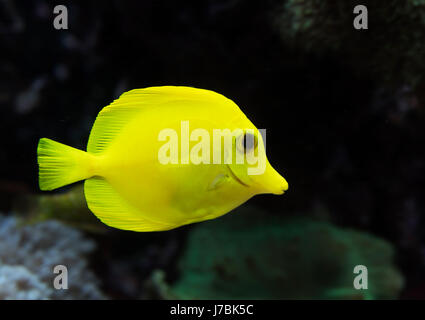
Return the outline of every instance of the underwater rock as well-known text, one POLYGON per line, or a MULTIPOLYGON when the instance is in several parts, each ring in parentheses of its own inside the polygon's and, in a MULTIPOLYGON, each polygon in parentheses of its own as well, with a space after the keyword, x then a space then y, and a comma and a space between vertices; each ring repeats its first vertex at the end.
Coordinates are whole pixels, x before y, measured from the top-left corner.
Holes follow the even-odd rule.
MULTIPOLYGON (((307 218, 286 220, 264 215, 249 207, 242 207, 234 212, 214 221, 210 221, 197 225, 189 235, 187 248, 179 264, 181 277, 171 288, 174 295, 182 299, 368 299, 391 299, 397 297, 403 285, 402 277, 393 264, 393 250, 390 244, 383 240, 362 232, 338 228, 329 223, 311 220, 307 218), (355 290, 352 285, 356 275, 352 272, 356 265, 365 265, 368 269, 368 290, 355 290)), ((166 299, 170 294, 161 286, 158 291, 167 292, 166 299)))
POLYGON ((324 54, 332 53, 343 59, 343 63, 352 65, 353 70, 361 70, 369 76, 371 72, 382 81, 400 84, 406 83, 413 86, 417 85, 424 80, 425 66, 425 44, 422 40, 425 36, 425 0, 408 0, 401 2, 396 0, 386 1, 384 6, 382 1, 366 0, 360 3, 368 8, 369 30, 354 30, 353 21, 356 16, 353 12, 354 7, 359 4, 358 1, 306 0, 284 0, 273 10, 274 23, 284 42, 307 53, 324 54))
MULTIPOLYGON (((24 279, 39 290, 40 295, 33 293, 37 298, 52 299, 106 299, 98 287, 98 281, 95 275, 89 269, 86 258, 95 248, 95 243, 83 237, 82 233, 57 221, 46 221, 32 225, 20 226, 17 219, 13 216, 0 216, 0 267, 11 266, 17 269, 24 279), (57 265, 65 265, 68 270, 68 290, 53 290, 53 280, 58 275, 53 273, 53 268, 57 265), (39 281, 52 290, 41 290, 41 285, 36 285, 36 276, 39 281), (25 268, 28 272, 23 271, 20 267, 25 268)), ((10 285, 13 289, 13 281, 17 281, 12 276, 10 285)), ((6 268, 4 272, 8 272, 11 270, 6 268)), ((17 292, 16 297, 21 293, 17 292)))

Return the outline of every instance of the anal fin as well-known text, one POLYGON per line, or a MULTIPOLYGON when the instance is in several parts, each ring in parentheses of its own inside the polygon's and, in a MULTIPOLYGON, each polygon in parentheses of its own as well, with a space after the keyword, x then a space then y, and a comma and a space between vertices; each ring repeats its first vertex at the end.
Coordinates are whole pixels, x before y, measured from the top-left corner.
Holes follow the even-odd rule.
POLYGON ((102 178, 98 177, 93 177, 85 181, 84 189, 85 195, 89 209, 104 223, 109 226, 120 229, 127 230, 144 232, 153 231, 162 231, 174 228, 175 226, 152 221, 144 217, 142 212, 130 204, 118 194, 108 182, 102 178))

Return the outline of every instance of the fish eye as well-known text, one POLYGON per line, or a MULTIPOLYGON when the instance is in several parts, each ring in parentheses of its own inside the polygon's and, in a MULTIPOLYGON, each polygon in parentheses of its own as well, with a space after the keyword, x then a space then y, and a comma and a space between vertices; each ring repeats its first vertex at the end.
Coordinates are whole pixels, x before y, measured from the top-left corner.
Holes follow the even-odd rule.
POLYGON ((258 138, 254 135, 250 133, 245 133, 240 137, 238 145, 237 144, 239 151, 240 151, 245 153, 252 150, 256 149, 256 148, 258 144, 258 138))

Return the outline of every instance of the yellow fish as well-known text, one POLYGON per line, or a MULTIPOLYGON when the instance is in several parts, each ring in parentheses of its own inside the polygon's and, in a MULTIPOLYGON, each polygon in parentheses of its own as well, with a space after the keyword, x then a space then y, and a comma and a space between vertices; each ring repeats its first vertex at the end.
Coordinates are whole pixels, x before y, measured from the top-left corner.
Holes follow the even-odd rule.
POLYGON ((288 187, 286 180, 273 169, 266 158, 264 141, 261 133, 250 121, 233 101, 213 91, 188 87, 165 86, 130 90, 99 112, 90 134, 86 152, 65 145, 46 138, 41 138, 38 145, 39 185, 41 190, 52 190, 85 179, 84 192, 89 209, 105 224, 120 229, 138 231, 160 231, 172 229, 187 224, 215 218, 227 213, 257 194, 266 193, 282 194, 288 187))

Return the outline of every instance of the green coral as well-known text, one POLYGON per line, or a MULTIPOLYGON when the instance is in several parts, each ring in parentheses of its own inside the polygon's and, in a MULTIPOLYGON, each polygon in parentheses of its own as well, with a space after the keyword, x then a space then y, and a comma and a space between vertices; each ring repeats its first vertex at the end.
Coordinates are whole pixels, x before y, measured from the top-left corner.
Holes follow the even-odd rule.
POLYGON ((417 85, 422 81, 425 70, 425 9, 425 0, 409 0, 403 1, 391 0, 387 1, 367 0, 360 2, 351 0, 345 1, 319 0, 281 0, 273 12, 273 20, 283 40, 288 44, 305 52, 321 54, 333 53, 343 61, 352 65, 353 69, 361 70, 365 73, 374 75, 384 81, 401 83, 405 82, 413 86, 417 85), (353 10, 357 4, 365 5, 368 10, 368 30, 355 30, 353 26, 354 15, 353 10))
POLYGON ((189 235, 187 247, 179 265, 181 277, 172 287, 172 293, 179 298, 212 299, 373 299, 389 299, 397 297, 403 283, 402 277, 392 263, 393 249, 387 242, 362 232, 340 229, 326 222, 321 222, 306 218, 286 220, 268 216, 246 207, 222 218, 197 225, 189 235), (369 281, 367 290, 354 290, 353 285, 354 275, 353 270, 356 265, 365 265, 368 269, 369 281))

